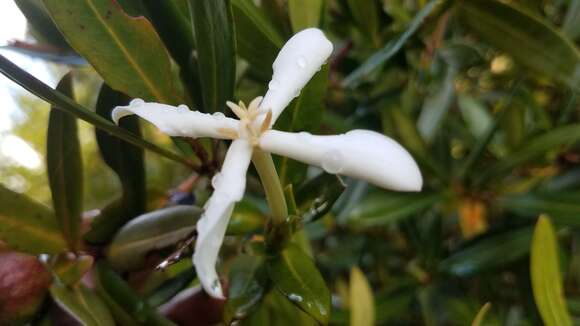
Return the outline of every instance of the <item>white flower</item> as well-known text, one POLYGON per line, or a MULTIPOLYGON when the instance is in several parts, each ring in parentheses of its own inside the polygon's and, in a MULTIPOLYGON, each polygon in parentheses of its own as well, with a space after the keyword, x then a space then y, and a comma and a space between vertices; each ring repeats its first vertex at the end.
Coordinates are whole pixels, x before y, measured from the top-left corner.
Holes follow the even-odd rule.
POLYGON ((244 195, 246 174, 252 155, 253 148, 288 157, 312 165, 322 167, 326 172, 359 178, 379 187, 402 191, 419 191, 422 186, 422 178, 416 163, 406 150, 393 140, 376 132, 364 130, 354 130, 341 135, 317 136, 305 132, 295 133, 278 131, 270 129, 284 109, 320 68, 331 54, 333 46, 320 30, 312 28, 297 33, 283 47, 273 64, 273 76, 265 97, 254 99, 246 109, 244 104, 226 103, 240 120, 229 118, 220 113, 208 114, 190 110, 184 105, 176 107, 155 103, 146 103, 138 99, 132 101, 129 106, 115 108, 112 114, 114 122, 125 116, 135 114, 151 122, 169 136, 208 137, 232 140, 220 172, 212 181, 214 192, 206 204, 204 213, 197 225, 198 236, 193 261, 203 288, 213 297, 224 298, 215 266, 230 216, 235 205, 244 195))

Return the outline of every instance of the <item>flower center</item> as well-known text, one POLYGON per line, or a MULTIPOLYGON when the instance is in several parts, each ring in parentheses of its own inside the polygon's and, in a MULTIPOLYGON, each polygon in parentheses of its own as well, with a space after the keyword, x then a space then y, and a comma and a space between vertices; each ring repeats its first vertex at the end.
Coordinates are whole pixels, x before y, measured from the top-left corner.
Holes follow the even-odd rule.
POLYGON ((259 107, 262 97, 258 97, 250 102, 249 106, 247 106, 241 101, 237 104, 228 101, 226 104, 239 119, 240 121, 240 126, 238 131, 230 130, 229 133, 236 133, 238 138, 246 138, 253 146, 257 146, 259 142, 259 139, 263 132, 269 129, 272 117, 271 110, 268 110, 265 117, 261 120, 257 117, 261 117, 265 110, 260 110, 259 107))

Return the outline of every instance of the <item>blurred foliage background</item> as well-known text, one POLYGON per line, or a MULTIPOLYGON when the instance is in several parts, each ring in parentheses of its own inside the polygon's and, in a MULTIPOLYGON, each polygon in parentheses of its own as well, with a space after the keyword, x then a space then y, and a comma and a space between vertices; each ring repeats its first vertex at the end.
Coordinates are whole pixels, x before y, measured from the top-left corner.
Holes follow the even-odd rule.
POLYGON ((54 76, 63 77, 56 92, 1 57, 0 72, 32 92, 17 99, 25 115, 10 132, 27 141, 47 162, 32 171, 5 158, 0 163, 0 324, 179 325, 237 324, 248 325, 572 325, 580 321, 580 146, 580 49, 580 0, 257 0, 75 0, 14 0, 28 20, 30 37, 6 47, 47 62, 54 76), (236 206, 223 251, 219 270, 230 290, 227 302, 209 299, 199 288, 190 260, 190 239, 201 207, 211 192, 209 184, 224 155, 226 144, 208 140, 170 139, 146 123, 126 122, 121 127, 143 135, 144 142, 107 122, 111 108, 135 97, 176 105, 183 102, 204 112, 225 111, 224 100, 248 100, 265 93, 276 53, 292 34, 308 27, 320 27, 334 44, 334 54, 277 122, 278 129, 331 135, 357 128, 378 130, 402 143, 419 163, 426 183, 421 193, 397 193, 380 190, 358 180, 340 179, 288 159, 275 159, 297 225, 290 244, 273 255, 264 254, 263 245, 272 239, 264 231, 269 212, 255 171, 250 170, 246 198, 236 206), (165 270, 154 269, 160 262, 177 256, 165 270), (152 150, 143 151, 108 134, 152 150), (167 150, 184 159, 167 159, 167 150), (95 126, 108 132, 95 136, 95 126))

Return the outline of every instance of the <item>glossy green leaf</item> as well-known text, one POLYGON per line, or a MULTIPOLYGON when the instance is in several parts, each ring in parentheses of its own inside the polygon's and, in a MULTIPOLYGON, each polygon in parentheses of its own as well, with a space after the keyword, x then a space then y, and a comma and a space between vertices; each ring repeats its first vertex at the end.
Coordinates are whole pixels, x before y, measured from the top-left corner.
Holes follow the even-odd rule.
POLYGON ((436 134, 441 128, 440 127, 455 98, 455 80, 456 72, 454 68, 448 67, 445 77, 440 88, 426 98, 421 111, 417 124, 417 128, 424 139, 429 142, 433 141, 436 134))
POLYGON ((556 234, 548 217, 544 216, 540 216, 536 225, 531 246, 530 272, 534 297, 536 304, 544 322, 548 326, 560 326, 573 325, 567 309, 562 286, 563 283, 560 268, 559 253, 556 234))
MULTIPOLYGON (((117 175, 121 183, 122 189, 122 197, 121 202, 122 210, 122 214, 116 215, 120 217, 108 224, 114 223, 115 225, 107 227, 108 233, 97 239, 96 233, 99 233, 94 224, 92 230, 87 236, 93 242, 104 242, 110 240, 116 231, 127 221, 143 213, 145 209, 146 198, 145 175, 145 169, 143 159, 144 154, 142 149, 134 146, 128 143, 99 130, 96 130, 96 137, 101 156, 105 162, 117 175)), ((115 91, 103 83, 97 100, 96 111, 102 118, 110 119, 112 109, 117 106, 127 105, 129 99, 123 94, 115 91)), ((128 117, 120 121, 120 126, 138 136, 140 136, 139 122, 136 116, 128 117)))
POLYGON ((42 42, 46 42, 61 49, 70 50, 70 48, 66 41, 49 16, 41 0, 14 0, 15 3, 27 19, 27 21, 33 35, 42 42))
POLYGON ((87 109, 81 106, 62 93, 51 88, 27 72, 0 55, 0 72, 13 81, 43 100, 51 104, 56 108, 69 113, 93 125, 98 128, 137 146, 150 150, 165 157, 189 166, 193 165, 191 161, 183 157, 165 149, 157 146, 142 139, 119 127, 87 109))
POLYGON ((323 8, 325 4, 325 0, 288 0, 288 9, 291 23, 293 31, 296 33, 304 29, 312 27, 318 27, 320 23, 323 8))
POLYGON ((380 10, 378 1, 374 0, 348 0, 347 3, 355 21, 363 34, 369 38, 377 48, 380 43, 379 32, 380 22, 379 18, 380 10))
POLYGON ((81 284, 75 287, 71 287, 55 284, 50 289, 51 294, 56 303, 66 311, 76 320, 86 326, 114 326, 115 324, 110 312, 100 297, 88 288, 81 284))
POLYGON ((562 26, 562 32, 567 35, 571 39, 577 39, 580 35, 580 0, 571 0, 563 23, 562 26))
POLYGON ((389 225, 405 218, 412 216, 417 213, 430 207, 435 203, 442 199, 441 194, 425 192, 423 193, 409 193, 381 192, 368 196, 354 206, 348 220, 349 224, 355 227, 366 228, 389 225))
POLYGON ((373 294, 369 283, 362 271, 357 267, 352 267, 350 275, 350 297, 349 301, 350 307, 350 325, 371 326, 375 325, 375 314, 374 310, 375 306, 373 294))
POLYGON ((517 195, 511 195, 499 199, 499 204, 505 209, 527 217, 535 217, 541 214, 547 214, 551 216, 553 220, 559 223, 576 226, 580 226, 580 203, 578 200, 580 193, 572 191, 563 191, 559 192, 540 192, 517 195))
POLYGON ((267 276, 263 258, 254 256, 243 255, 237 257, 231 266, 228 279, 229 281, 228 299, 224 308, 224 319, 226 324, 230 324, 233 320, 243 319, 256 309, 258 305, 266 294, 267 276))
MULTIPOLYGON (((71 250, 78 249, 80 234, 80 227, 82 216, 83 186, 82 160, 78 135, 76 118, 68 113, 52 108, 50 113, 47 136, 46 160, 48 176, 52 197, 52 201, 56 217, 65 238, 71 250)), ((72 77, 68 73, 58 84, 57 89, 72 98, 72 77)))
POLYGON ((459 17, 475 32, 491 44, 513 56, 516 62, 564 83, 575 89, 580 89, 580 52, 572 43, 546 22, 532 14, 511 4, 494 0, 476 0, 459 2, 459 17))
POLYGON ((553 129, 549 131, 532 138, 526 142, 511 154, 495 164, 486 171, 482 178, 498 174, 507 172, 517 166, 537 158, 542 155, 545 155, 548 151, 557 149, 562 146, 571 145, 580 141, 580 124, 572 124, 553 129))
POLYGON ((474 241, 463 248, 453 253, 439 264, 440 270, 459 276, 468 276, 502 267, 526 256, 529 252, 529 247, 532 237, 532 228, 526 227, 506 232, 474 241))
POLYGON ((145 17, 131 17, 124 12, 119 4, 111 0, 80 0, 76 1, 42 0, 52 18, 71 46, 80 54, 87 59, 108 84, 113 88, 135 98, 142 98, 148 101, 153 101, 171 104, 178 104, 183 103, 181 85, 176 73, 172 67, 171 59, 161 40, 150 22, 145 17))
POLYGON ((325 173, 322 173, 316 177, 309 180, 298 188, 295 193, 295 198, 299 214, 305 222, 309 222, 314 221, 322 217, 330 211, 335 203, 344 191, 346 186, 338 176, 325 173))
POLYGON ((66 249, 66 243, 58 226, 56 218, 51 210, 21 194, 11 191, 0 184, 0 240, 4 241, 11 247, 20 251, 32 254, 40 254, 42 253, 53 254, 61 252, 66 249))
POLYGON ((144 261, 146 254, 155 249, 160 249, 175 244, 184 239, 194 231, 197 220, 203 211, 195 206, 174 206, 147 213, 136 218, 124 226, 116 235, 107 251, 107 256, 112 266, 119 270, 132 270, 140 268, 144 261))
POLYGON ((98 263, 96 269, 97 273, 96 290, 110 308, 115 318, 119 324, 126 325, 175 325, 157 313, 144 299, 137 295, 131 287, 105 263, 98 263))
POLYGON ((342 86, 350 88, 354 88, 361 82, 363 78, 370 74, 370 73, 384 64, 394 56, 416 32, 422 25, 425 20, 441 2, 440 0, 431 0, 416 14, 405 31, 397 37, 389 42, 380 50, 374 54, 361 65, 348 75, 343 81, 342 86))
POLYGON ((253 69, 260 78, 267 82, 272 74, 272 64, 278 53, 284 43, 284 39, 279 33, 265 14, 256 6, 252 0, 231 0, 235 27, 238 54, 245 60, 248 61, 253 69))
POLYGON ((216 0, 212 1, 196 0, 189 0, 190 9, 193 25, 195 44, 203 45, 196 48, 199 74, 201 83, 203 103, 204 107, 202 111, 209 112, 224 111, 226 101, 233 99, 233 95, 236 69, 235 57, 236 49, 232 11, 230 0, 216 0))
POLYGON ((288 326, 294 326, 298 325, 303 326, 319 326, 320 323, 291 303, 283 294, 276 290, 271 290, 266 296, 255 312, 245 319, 239 322, 241 326, 260 326, 265 325, 288 326))
POLYGON ((295 246, 290 245, 279 255, 268 262, 268 273, 273 283, 274 287, 282 293, 290 301, 322 324, 327 324, 330 314, 330 293, 320 273, 311 258, 295 246))

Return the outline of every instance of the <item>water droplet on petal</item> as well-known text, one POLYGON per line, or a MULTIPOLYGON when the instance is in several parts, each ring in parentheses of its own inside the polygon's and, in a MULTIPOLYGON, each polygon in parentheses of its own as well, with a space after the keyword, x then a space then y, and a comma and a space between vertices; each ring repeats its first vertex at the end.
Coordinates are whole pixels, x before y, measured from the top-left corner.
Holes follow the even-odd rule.
POLYGON ((187 105, 182 104, 177 106, 177 109, 179 113, 184 113, 189 112, 189 109, 187 105))
POLYGON ((327 172, 331 174, 336 174, 341 172, 343 168, 343 155, 337 150, 331 150, 324 153, 323 157, 322 168, 327 172))
POLYGON ((274 79, 269 82, 268 86, 270 90, 277 90, 279 87, 279 82, 276 80, 274 79))
POLYGON ((226 117, 225 116, 222 112, 217 111, 219 112, 214 112, 212 115, 213 117, 221 119, 226 117))
POLYGON ((301 131, 303 132, 300 132, 296 135, 297 139, 298 142, 306 144, 310 141, 311 134, 307 132, 301 131))
POLYGON ((307 66, 307 59, 303 56, 299 56, 297 60, 297 65, 298 67, 303 69, 304 68, 307 66))
POLYGON ((212 186, 215 190, 218 186, 220 181, 221 175, 221 173, 216 173, 213 177, 211 181, 212 186))
POLYGON ((138 98, 131 100, 129 104, 131 106, 139 106, 145 103, 145 101, 139 98, 138 98))
POLYGON ((296 90, 295 94, 294 95, 295 98, 300 96, 300 92, 301 94, 300 90, 296 90))

